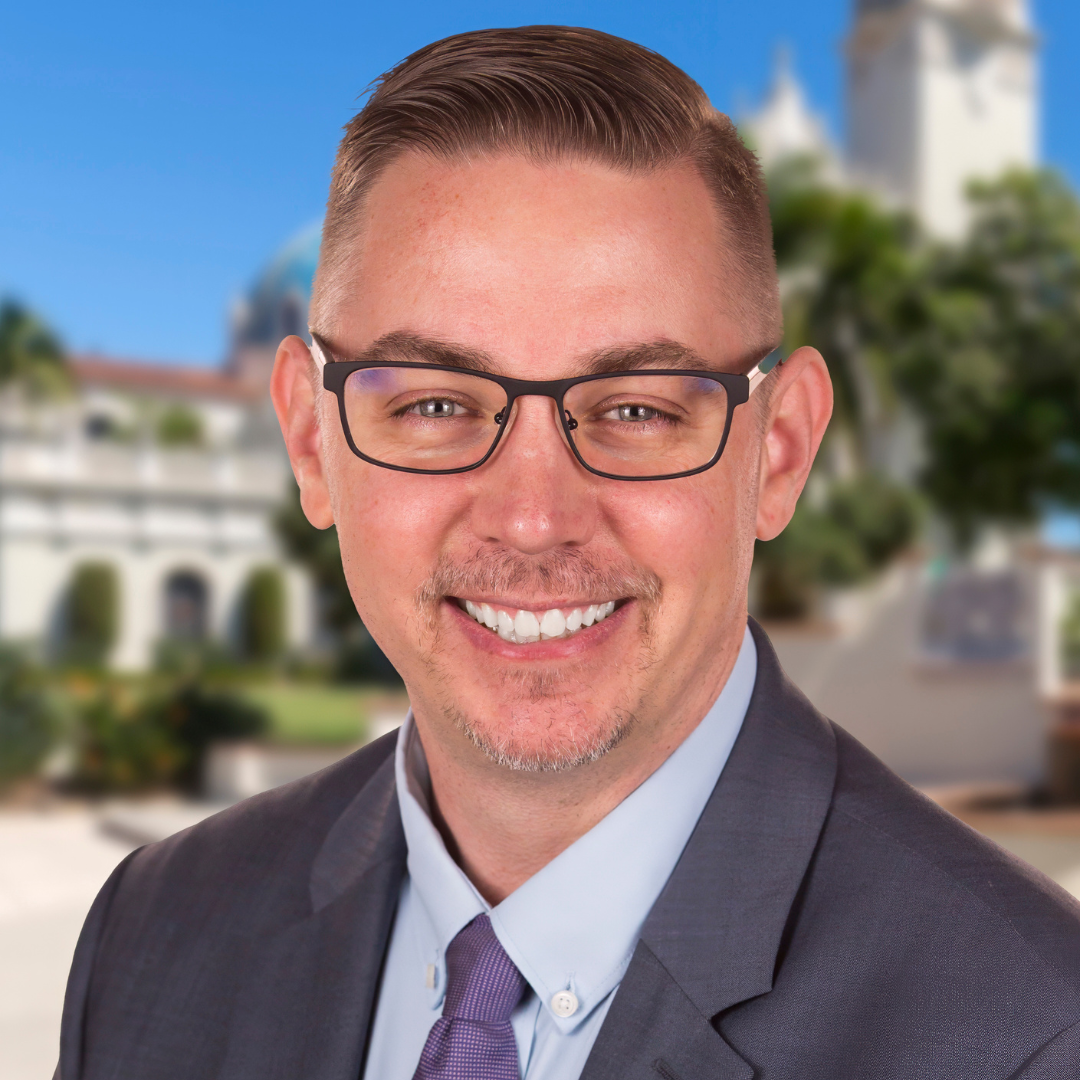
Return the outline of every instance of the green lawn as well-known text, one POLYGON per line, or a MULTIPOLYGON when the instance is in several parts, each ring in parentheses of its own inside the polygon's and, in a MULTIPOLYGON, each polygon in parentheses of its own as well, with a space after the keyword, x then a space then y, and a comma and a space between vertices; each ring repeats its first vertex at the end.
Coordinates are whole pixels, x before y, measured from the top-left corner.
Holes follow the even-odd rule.
POLYGON ((336 744, 361 742, 365 736, 369 714, 373 708, 386 703, 386 692, 358 687, 347 687, 284 683, 250 687, 243 693, 248 698, 268 711, 271 721, 271 738, 276 741, 309 744, 336 744))

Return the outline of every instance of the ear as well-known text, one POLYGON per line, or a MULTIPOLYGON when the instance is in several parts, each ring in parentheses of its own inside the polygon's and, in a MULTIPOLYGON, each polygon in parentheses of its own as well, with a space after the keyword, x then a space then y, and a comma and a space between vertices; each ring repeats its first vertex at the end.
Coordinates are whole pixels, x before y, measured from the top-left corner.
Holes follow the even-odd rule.
POLYGON ((325 470, 317 404, 321 389, 317 384, 316 365, 305 342, 299 337, 291 336, 284 339, 278 348, 270 384, 271 396, 283 435, 293 472, 300 489, 302 507, 308 519, 315 528, 326 529, 334 523, 325 470))
POLYGON ((795 352, 770 376, 776 379, 769 401, 760 465, 756 534, 758 539, 769 540, 778 535, 789 522, 805 483, 832 413, 833 393, 829 372, 821 355, 814 348, 802 347, 795 352))

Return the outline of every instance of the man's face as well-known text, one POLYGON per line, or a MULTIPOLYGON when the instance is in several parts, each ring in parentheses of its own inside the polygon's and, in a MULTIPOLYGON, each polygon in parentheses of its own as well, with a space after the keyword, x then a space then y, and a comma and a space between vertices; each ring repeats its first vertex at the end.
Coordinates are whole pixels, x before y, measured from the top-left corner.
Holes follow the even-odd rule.
MULTIPOLYGON (((754 536, 760 427, 753 404, 737 407, 728 447, 718 466, 692 477, 643 483, 600 478, 581 468, 564 440, 551 399, 519 398, 513 423, 491 460, 473 472, 439 476, 394 472, 361 461, 345 446, 332 395, 322 394, 322 455, 346 573, 361 618, 405 679, 423 736, 479 746, 488 756, 519 769, 561 769, 599 756, 622 740, 655 738, 665 720, 703 690, 715 695, 741 634, 754 536), (519 623, 555 610, 579 629, 567 636, 524 643, 509 641, 466 612, 465 601, 519 623), (615 610, 586 627, 590 611, 604 605, 615 610)), ((406 332, 485 354, 498 373, 524 379, 553 379, 580 373, 582 361, 602 351, 653 343, 680 343, 718 370, 744 370, 749 343, 724 302, 737 286, 724 254, 723 227, 700 177, 688 168, 630 177, 598 165, 566 164, 541 168, 513 156, 452 165, 408 155, 385 171, 365 202, 362 246, 354 276, 324 330, 337 356, 353 357, 386 335, 406 332)))

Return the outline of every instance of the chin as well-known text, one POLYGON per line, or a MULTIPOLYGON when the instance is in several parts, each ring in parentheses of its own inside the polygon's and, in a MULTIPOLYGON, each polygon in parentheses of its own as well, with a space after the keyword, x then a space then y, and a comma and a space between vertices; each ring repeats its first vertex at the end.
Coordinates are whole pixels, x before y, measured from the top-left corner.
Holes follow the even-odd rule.
POLYGON ((529 772, 558 772, 572 769, 597 761, 622 742, 635 725, 635 712, 622 700, 613 700, 606 705, 597 700, 596 688, 583 688, 578 680, 557 669, 532 670, 508 673, 499 689, 490 687, 446 695, 441 708, 445 718, 491 761, 511 770, 529 772), (485 708, 462 704, 483 701, 491 703, 485 708))

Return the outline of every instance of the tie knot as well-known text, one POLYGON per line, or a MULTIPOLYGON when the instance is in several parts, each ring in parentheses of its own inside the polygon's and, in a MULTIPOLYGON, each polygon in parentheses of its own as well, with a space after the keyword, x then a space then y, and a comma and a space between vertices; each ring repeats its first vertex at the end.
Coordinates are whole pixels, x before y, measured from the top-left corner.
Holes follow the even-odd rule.
POLYGON ((447 989, 443 1012, 444 1018, 468 1020, 484 1023, 506 1023, 525 991, 525 980, 499 942, 487 916, 481 914, 456 935, 447 950, 447 989))

